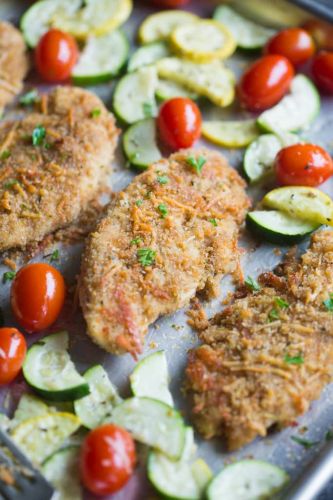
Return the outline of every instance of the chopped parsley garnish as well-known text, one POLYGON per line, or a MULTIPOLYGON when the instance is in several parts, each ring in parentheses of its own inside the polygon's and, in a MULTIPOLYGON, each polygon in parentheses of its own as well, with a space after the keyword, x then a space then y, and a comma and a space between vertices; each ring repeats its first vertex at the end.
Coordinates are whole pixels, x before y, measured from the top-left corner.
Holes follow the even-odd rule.
POLYGON ((156 255, 156 251, 153 250, 149 248, 139 248, 137 252, 138 261, 139 261, 141 265, 145 266, 149 266, 153 264, 155 260, 156 255))
POLYGON ((5 150, 1 153, 0 158, 1 160, 5 160, 9 158, 11 156, 11 152, 9 150, 5 150))
POLYGON ((215 218, 211 218, 210 220, 209 218, 209 222, 215 227, 217 227, 217 225, 218 225, 216 220, 215 218))
POLYGON ((290 356, 287 354, 284 358, 284 362, 288 364, 300 365, 304 363, 304 359, 302 355, 298 354, 300 355, 294 356, 290 356))
POLYGON ((199 158, 194 158, 193 156, 189 156, 186 160, 189 165, 195 170, 197 174, 201 174, 202 169, 207 160, 202 156, 197 157, 199 158))
POLYGON ((162 218, 165 218, 168 214, 168 210, 166 205, 164 204, 159 204, 157 208, 160 213, 162 218))
POLYGON ((33 104, 39 101, 39 95, 37 89, 32 89, 32 90, 28 92, 25 94, 20 98, 19 103, 24 106, 28 106, 33 104))
POLYGON ((282 309, 287 308, 289 307, 289 303, 283 299, 279 298, 281 297, 276 297, 275 302, 278 307, 282 309))
POLYGON ((39 125, 33 130, 32 135, 32 143, 34 146, 38 146, 42 145, 46 136, 46 131, 44 126, 39 125))
POLYGON ((3 283, 7 283, 8 281, 12 281, 15 277, 16 273, 13 271, 8 271, 3 274, 3 280, 2 278, 3 283))
POLYGON ((142 238, 138 237, 137 237, 133 239, 132 239, 130 243, 130 245, 137 245, 142 242, 142 238))
POLYGON ((330 293, 329 298, 323 301, 323 305, 325 306, 328 311, 333 312, 333 293, 330 293))
POLYGON ((269 312, 268 317, 270 321, 278 320, 279 318, 279 313, 277 309, 274 308, 269 312))
POLYGON ((333 430, 328 430, 325 435, 325 440, 328 441, 332 439, 333 437, 333 430))
POLYGON ((157 180, 160 184, 164 185, 162 184, 167 184, 169 182, 169 178, 165 175, 161 175, 157 176, 157 180))
POLYGON ((318 441, 314 442, 315 441, 310 441, 306 439, 296 436, 291 436, 291 438, 293 441, 307 449, 308 449, 318 444, 320 443, 318 441))
POLYGON ((91 112, 91 116, 92 118, 96 118, 100 116, 101 114, 101 109, 99 108, 94 108, 91 112))
POLYGON ((148 102, 144 102, 142 106, 143 112, 145 117, 148 118, 153 117, 155 113, 155 106, 153 102, 146 101, 148 102))
POLYGON ((143 201, 141 200, 137 200, 135 203, 136 206, 139 207, 143 204, 143 201))
POLYGON ((260 291, 261 288, 259 284, 255 279, 250 276, 248 276, 245 281, 246 286, 249 288, 253 291, 260 291))
POLYGON ((12 179, 8 180, 4 185, 4 188, 7 189, 9 189, 13 187, 14 185, 19 183, 20 182, 16 179, 12 179))
POLYGON ((50 261, 51 263, 59 260, 60 256, 59 249, 55 249, 50 256, 50 261))

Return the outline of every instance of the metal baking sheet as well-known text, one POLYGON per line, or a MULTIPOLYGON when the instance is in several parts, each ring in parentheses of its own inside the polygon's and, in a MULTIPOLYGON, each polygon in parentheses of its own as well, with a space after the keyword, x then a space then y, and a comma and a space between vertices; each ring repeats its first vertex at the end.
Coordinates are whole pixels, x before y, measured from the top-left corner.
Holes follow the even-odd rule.
MULTIPOLYGON (((235 453, 227 453, 221 439, 205 441, 196 436, 200 454, 215 472, 219 471, 225 463, 249 456, 270 461, 284 468, 295 478, 300 474, 305 464, 312 460, 325 443, 325 435, 328 430, 333 429, 333 385, 329 385, 324 391, 320 400, 313 403, 310 410, 297 421, 298 425, 270 435, 264 439, 258 439, 246 447, 235 453), (320 443, 310 449, 305 449, 291 440, 291 436, 297 435, 301 432, 304 438, 320 443)), ((146 342, 144 356, 156 349, 165 349, 172 377, 171 387, 177 406, 184 414, 187 421, 191 423, 189 407, 182 391, 187 354, 188 350, 197 344, 197 337, 187 324, 186 310, 182 310, 171 316, 163 317, 151 326, 146 342)), ((118 357, 110 355, 96 347, 85 334, 85 325, 80 312, 73 315, 63 315, 51 329, 67 328, 71 337, 71 353, 76 364, 81 371, 96 363, 102 363, 107 370, 111 379, 119 388, 121 395, 129 395, 128 376, 134 366, 134 362, 129 355, 118 357)), ((281 253, 277 252, 274 246, 263 243, 259 246, 246 234, 240 241, 240 246, 244 248, 242 263, 245 275, 255 276, 265 270, 272 269, 280 260, 287 247, 281 247, 281 253)), ((323 97, 321 113, 310 129, 305 132, 303 136, 325 147, 332 153, 333 149, 333 98, 323 97)), ((112 497, 117 500, 138 500, 156 497, 148 485, 144 471, 139 468, 134 476, 124 489, 112 497)), ((68 284, 74 284, 79 269, 82 244, 60 248, 61 259, 59 266, 66 278, 68 284)), ((115 166, 111 181, 114 191, 122 190, 136 174, 128 168, 119 147, 115 166)), ((239 108, 237 104, 227 109, 222 109, 206 104, 203 108, 204 118, 213 119, 247 118, 249 114, 239 108)), ((16 22, 29 3, 21 0, 0 0, 0 18, 16 22)), ((137 28, 140 23, 152 10, 147 5, 136 2, 134 13, 124 28, 130 40, 134 42, 137 28)), ((24 389, 24 382, 19 380, 9 388, 3 389, 0 394, 0 409, 12 406, 24 389)), ((233 286, 230 278, 226 277, 221 281, 221 294, 219 298, 204 305, 209 317, 221 309, 221 301, 233 286)), ((0 305, 4 313, 6 325, 14 324, 9 307, 9 296, 10 284, 2 284, 0 291, 0 305)), ((243 53, 235 55, 226 63, 239 75, 252 57, 243 53)), ((214 6, 213 2, 194 0, 188 8, 205 17, 211 15, 214 6)), ((107 84, 89 89, 101 96, 106 104, 110 104, 114 84, 107 84)), ((240 169, 243 152, 239 150, 222 150, 235 168, 240 169)), ((33 73, 28 79, 27 86, 37 85, 41 90, 46 89, 33 73)), ((255 203, 262 195, 261 191, 250 188, 249 193, 255 203)), ((323 186, 323 190, 333 195, 333 182, 329 181, 323 186)), ((323 498, 333 498, 333 487, 327 490, 323 498)), ((0 266, 0 277, 7 268, 0 266)), ((27 340, 32 341, 36 340, 36 336, 32 336, 27 340)), ((38 255, 35 260, 41 260, 44 255, 38 255)), ((212 146, 202 141, 200 145, 212 146)), ((307 241, 301 247, 306 249, 307 241)))

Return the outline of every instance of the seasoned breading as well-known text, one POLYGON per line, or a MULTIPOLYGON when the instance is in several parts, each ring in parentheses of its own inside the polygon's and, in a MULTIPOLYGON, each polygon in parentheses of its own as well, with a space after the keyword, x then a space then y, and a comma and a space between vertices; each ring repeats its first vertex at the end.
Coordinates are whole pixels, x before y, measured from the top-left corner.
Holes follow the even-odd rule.
POLYGON ((220 154, 204 149, 200 150, 184 150, 156 163, 138 177, 122 192, 113 201, 105 218, 90 238, 82 264, 80 299, 89 334, 93 340, 110 352, 119 353, 129 352, 135 355, 141 351, 143 340, 149 325, 161 315, 171 313, 187 304, 198 291, 205 291, 208 296, 215 295, 222 274, 235 272, 239 264, 237 246, 238 230, 244 219, 249 202, 245 192, 245 183, 220 154), (205 160, 202 171, 196 172, 195 165, 205 160))
POLYGON ((190 353, 187 371, 188 386, 193 393, 195 422, 199 431, 207 438, 217 435, 225 437, 229 450, 236 449, 250 442, 257 436, 265 436, 272 425, 285 426, 291 423, 309 408, 311 401, 319 397, 324 386, 331 381, 333 372, 333 313, 325 303, 333 292, 333 231, 321 231, 313 236, 311 246, 299 262, 291 261, 284 266, 282 276, 277 276, 272 273, 263 274, 261 281, 264 286, 259 292, 249 293, 246 297, 239 299, 211 320, 209 327, 200 334, 204 344, 190 353))
POLYGON ((40 240, 47 234, 68 224, 78 217, 80 213, 97 195, 109 172, 118 134, 113 116, 108 112, 99 98, 83 89, 67 87, 60 87, 53 90, 49 96, 43 96, 40 105, 41 110, 30 114, 18 121, 0 123, 0 250, 23 245, 40 240))
POLYGON ((28 72, 29 66, 29 61, 25 43, 19 30, 18 30, 8 22, 0 21, 0 113, 5 106, 13 100, 13 99, 22 89, 23 80, 28 72))

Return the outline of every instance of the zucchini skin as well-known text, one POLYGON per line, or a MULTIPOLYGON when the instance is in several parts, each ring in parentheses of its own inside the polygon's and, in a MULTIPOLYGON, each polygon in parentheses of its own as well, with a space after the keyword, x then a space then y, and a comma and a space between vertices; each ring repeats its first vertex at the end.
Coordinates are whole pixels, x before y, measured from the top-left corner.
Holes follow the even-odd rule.
POLYGON ((90 394, 89 384, 82 384, 82 385, 74 387, 67 389, 56 391, 50 391, 41 389, 35 386, 30 386, 34 391, 45 399, 49 401, 66 402, 71 402, 77 399, 80 399, 90 394))
POLYGON ((283 245, 289 245, 301 242, 306 238, 311 235, 313 231, 308 232, 303 234, 293 235, 282 234, 267 228, 264 228, 254 221, 249 212, 246 217, 246 226, 249 231, 261 240, 264 240, 274 244, 283 245))

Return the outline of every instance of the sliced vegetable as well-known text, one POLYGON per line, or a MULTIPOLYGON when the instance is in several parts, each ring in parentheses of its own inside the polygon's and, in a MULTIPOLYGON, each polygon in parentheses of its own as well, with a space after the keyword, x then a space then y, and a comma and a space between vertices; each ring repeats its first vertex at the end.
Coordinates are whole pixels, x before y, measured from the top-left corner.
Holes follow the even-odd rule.
POLYGON ((113 106, 115 111, 120 119, 129 124, 134 123, 145 118, 156 116, 157 110, 155 98, 155 93, 158 81, 157 77, 156 68, 149 66, 124 76, 118 83, 113 98, 113 106))
POLYGON ((130 126, 123 136, 123 146, 126 157, 131 164, 132 165, 140 169, 145 169, 153 163, 159 160, 162 156, 157 145, 156 136, 156 128, 155 119, 149 117, 148 119, 142 120, 130 126))
POLYGON ((229 6, 224 5, 216 8, 213 18, 227 26, 237 43, 238 47, 245 49, 259 49, 264 46, 270 37, 274 35, 275 31, 255 23, 247 19, 239 14, 229 6))
POLYGON ((172 81, 161 79, 159 79, 156 91, 156 97, 162 101, 168 100, 175 97, 184 97, 188 98, 192 100, 196 100, 199 98, 198 94, 188 90, 183 86, 172 81))
POLYGON ((267 131, 294 131, 305 128, 312 122, 319 112, 320 108, 320 98, 317 90, 310 80, 306 76, 299 74, 293 80, 290 89, 290 93, 283 98, 277 105, 261 114, 258 119, 258 123, 261 128, 267 131))
POLYGON ((134 395, 140 397, 147 397, 161 401, 171 406, 174 405, 172 397, 168 387, 169 381, 169 377, 166 357, 164 351, 158 351, 146 357, 138 363, 130 377, 131 388, 134 395))
POLYGON ((153 399, 140 397, 135 397, 126 400, 115 408, 109 420, 117 425, 125 427, 131 433, 135 439, 164 453, 170 458, 175 460, 179 459, 183 451, 185 442, 185 427, 180 414, 171 407, 159 401, 153 399))
POLYGON ((19 401, 18 405, 15 411, 13 418, 15 426, 27 419, 43 415, 50 413, 49 407, 41 400, 35 396, 27 393, 28 394, 23 394, 19 401))
POLYGON ((8 416, 3 413, 0 413, 0 430, 7 432, 9 431, 11 425, 11 421, 8 416))
POLYGON ((72 79, 74 84, 81 85, 92 85, 105 82, 117 76, 127 61, 129 50, 129 44, 127 38, 120 29, 99 37, 90 37, 80 55, 79 59, 72 72, 72 79))
POLYGON ((52 454, 44 463, 42 467, 42 472, 46 478, 54 487, 57 490, 52 498, 54 500, 81 500, 83 497, 79 474, 79 464, 80 446, 68 446, 52 454))
POLYGON ((152 64, 161 59, 170 55, 170 52, 166 43, 162 42, 153 42, 137 49, 131 56, 129 60, 127 69, 130 72, 137 70, 145 66, 152 64))
POLYGON ((228 106, 233 101, 235 93, 235 77, 231 70, 225 68, 220 61, 214 61, 210 63, 202 64, 198 64, 175 57, 165 58, 157 62, 158 73, 161 78, 165 78, 174 81, 199 94, 206 97, 219 106, 228 106))
POLYGON ((208 500, 243 500, 245 499, 258 500, 265 498, 270 498, 284 487, 289 479, 288 474, 283 470, 278 467, 266 462, 257 460, 242 460, 224 468, 213 480, 210 484, 207 491, 207 496, 208 500))
POLYGON ((202 129, 202 134, 204 137, 212 142, 225 147, 234 148, 241 148, 248 145, 258 137, 259 133, 255 120, 249 119, 250 120, 238 121, 218 121, 204 122, 202 129))
POLYGON ((296 243, 308 236, 314 231, 320 227, 320 224, 308 222, 292 217, 285 213, 276 210, 268 211, 252 211, 247 214, 246 221, 248 228, 256 234, 273 243, 282 244, 280 245, 296 243))
POLYGON ((333 226, 333 202, 330 197, 318 189, 310 187, 294 186, 290 187, 284 187, 275 189, 266 194, 263 200, 264 206, 283 211, 294 217, 310 222, 320 224, 325 224, 333 226))
POLYGON ((69 413, 52 413, 31 418, 23 422, 13 429, 12 434, 12 438, 32 462, 36 464, 40 464, 48 457, 60 448, 64 441, 80 427, 80 420, 76 416, 69 413))
POLYGON ((243 166, 247 179, 252 183, 260 181, 273 174, 273 166, 275 158, 280 149, 287 146, 301 142, 301 139, 296 134, 286 133, 282 133, 278 135, 272 134, 265 134, 260 136, 248 146, 245 152, 243 166))
POLYGON ((37 392, 47 399, 58 401, 71 401, 86 396, 89 392, 89 386, 85 379, 76 371, 75 367, 68 354, 68 333, 64 331, 43 338, 32 345, 28 351, 23 367, 23 374, 28 384, 37 392))
POLYGON ((120 403, 121 399, 115 387, 109 379, 107 373, 101 365, 97 365, 88 369, 84 374, 84 378, 89 385, 90 394, 74 402, 74 407, 76 415, 78 416, 85 427, 92 429, 96 427, 110 415, 115 405, 120 403))
POLYGON ((236 43, 233 37, 226 27, 217 21, 211 20, 199 20, 196 22, 179 25, 172 31, 170 38, 173 48, 182 56, 195 62, 203 63, 218 59, 224 59, 230 56, 236 50, 236 43))
POLYGON ((170 10, 161 12, 148 16, 141 25, 138 34, 139 40, 142 44, 146 44, 162 40, 166 40, 177 26, 193 22, 198 20, 198 17, 192 13, 180 10, 170 10))

